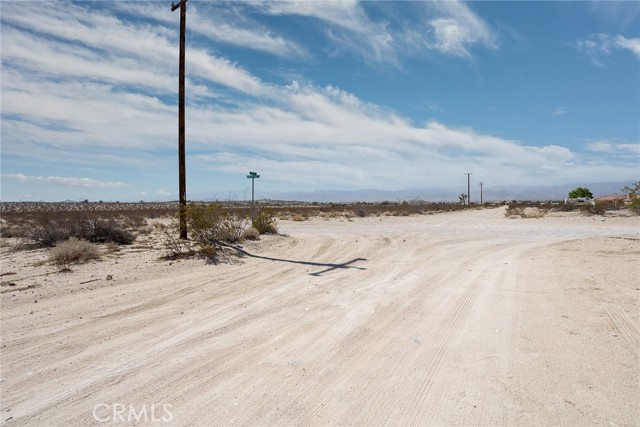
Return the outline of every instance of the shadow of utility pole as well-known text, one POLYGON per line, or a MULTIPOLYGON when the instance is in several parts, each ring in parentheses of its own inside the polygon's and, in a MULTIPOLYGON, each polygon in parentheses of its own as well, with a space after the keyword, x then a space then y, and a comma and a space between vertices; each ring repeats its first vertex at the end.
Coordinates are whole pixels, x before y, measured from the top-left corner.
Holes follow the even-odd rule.
POLYGON ((309 274, 313 276, 318 276, 331 271, 339 269, 349 269, 366 270, 366 268, 354 266, 350 265, 359 261, 368 261, 364 258, 356 258, 343 263, 323 263, 308 261, 304 261, 284 259, 263 256, 252 254, 237 246, 225 245, 230 248, 245 256, 277 262, 282 262, 305 265, 323 267, 328 267, 321 271, 309 274))

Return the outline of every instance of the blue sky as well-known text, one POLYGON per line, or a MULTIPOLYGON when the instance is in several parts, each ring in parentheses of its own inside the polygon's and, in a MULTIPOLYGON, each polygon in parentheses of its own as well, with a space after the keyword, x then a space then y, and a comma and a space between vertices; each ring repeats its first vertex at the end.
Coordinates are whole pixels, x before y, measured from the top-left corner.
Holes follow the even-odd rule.
MULTIPOLYGON (((240 200, 248 196, 247 171, 260 172, 260 191, 385 189, 389 190, 466 184, 465 171, 486 185, 546 185, 587 182, 638 181, 640 174, 640 2, 579 2, 285 1, 219 2, 189 0, 187 13, 186 98, 187 194, 227 194, 240 200)), ((177 89, 179 12, 172 13, 168 2, 36 2, 0 2, 1 22, 2 200, 155 200, 177 197, 177 89)))

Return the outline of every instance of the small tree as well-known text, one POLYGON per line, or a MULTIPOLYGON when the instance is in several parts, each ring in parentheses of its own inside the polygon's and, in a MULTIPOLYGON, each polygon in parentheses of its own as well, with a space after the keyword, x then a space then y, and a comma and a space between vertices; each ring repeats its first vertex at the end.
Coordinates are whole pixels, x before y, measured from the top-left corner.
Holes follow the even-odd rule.
POLYGON ((468 195, 465 193, 460 193, 458 197, 461 204, 465 205, 468 195))
POLYGON ((577 187, 577 188, 569 192, 568 195, 569 198, 593 198, 593 194, 592 193, 588 188, 582 187, 577 187))

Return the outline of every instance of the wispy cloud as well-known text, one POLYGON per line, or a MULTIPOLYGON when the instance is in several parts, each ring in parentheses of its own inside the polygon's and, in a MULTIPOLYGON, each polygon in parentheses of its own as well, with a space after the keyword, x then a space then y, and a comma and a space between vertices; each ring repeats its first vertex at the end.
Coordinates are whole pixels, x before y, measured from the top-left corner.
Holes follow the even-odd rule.
POLYGON ((566 108, 561 106, 561 107, 556 108, 551 114, 557 116, 566 114, 568 112, 566 108))
POLYGON ((433 33, 433 39, 428 45, 432 48, 436 49, 446 54, 457 56, 470 56, 469 49, 475 45, 483 45, 490 48, 497 48, 497 40, 496 36, 487 24, 478 16, 470 10, 468 6, 463 3, 455 1, 446 1, 437 4, 444 14, 443 17, 431 20, 429 24, 433 33))
POLYGON ((637 26, 640 15, 640 3, 635 1, 591 1, 587 3, 589 9, 594 16, 601 20, 619 27, 621 31, 637 26))
POLYGON ((590 34, 587 39, 579 40, 576 45, 578 50, 589 56, 595 65, 603 65, 602 58, 610 55, 617 50, 626 50, 633 54, 636 58, 640 60, 640 38, 627 38, 621 35, 615 35, 599 33, 590 34))
MULTIPOLYGON (((508 176, 516 184, 535 178, 541 183, 592 173, 626 177, 636 164, 611 167, 592 161, 587 166, 581 156, 559 145, 537 146, 439 122, 415 123, 393 111, 365 100, 337 86, 308 83, 279 84, 261 79, 227 58, 220 57, 200 44, 188 49, 187 135, 190 173, 212 170, 242 176, 249 169, 256 168, 274 180, 321 186, 398 188, 415 186, 417 177, 429 176, 429 185, 447 184, 470 168, 488 179, 508 176)), ((78 165, 140 173, 141 168, 167 176, 165 165, 175 157, 176 123, 177 59, 175 21, 170 30, 162 24, 166 12, 158 13, 157 25, 148 25, 148 20, 126 20, 107 6, 93 8, 93 3, 71 3, 64 10, 54 3, 3 3, 2 18, 2 159, 28 159, 29 163, 57 160, 77 169, 78 165)), ((357 35, 349 49, 372 49, 369 59, 393 61, 422 49, 467 58, 476 45, 495 49, 498 43, 490 28, 463 3, 416 4, 428 14, 420 32, 371 20, 360 2, 271 2, 246 6, 276 14, 294 14, 319 20, 334 37, 357 35), (401 53, 398 44, 411 33, 415 35, 411 46, 401 53), (369 39, 376 31, 381 38, 369 39)), ((127 184, 86 178, 43 176, 45 172, 15 169, 3 178, 19 182, 84 187, 119 188, 127 184)), ((274 34, 259 30, 235 37, 239 46, 262 34, 264 43, 262 50, 277 53, 276 45, 282 42, 281 56, 292 55, 296 48, 274 34)), ((146 18, 162 4, 135 4, 127 13, 143 13, 135 8, 144 6, 146 18)), ((165 187, 165 183, 155 183, 146 194, 165 187)), ((442 109, 436 104, 428 105, 434 112, 442 109)))
POLYGON ((19 173, 17 174, 3 174, 2 177, 5 178, 14 179, 24 183, 26 182, 40 184, 47 184, 64 186, 79 187, 113 188, 127 187, 127 184, 120 182, 112 182, 95 180, 90 178, 63 177, 55 176, 50 176, 46 177, 40 176, 29 176, 19 173))
POLYGON ((364 58, 376 62, 397 62, 396 52, 394 48, 394 37, 387 27, 386 22, 376 22, 370 19, 360 2, 353 0, 318 2, 312 1, 287 1, 263 2, 259 4, 263 12, 274 15, 297 15, 316 19, 326 24, 325 33, 329 39, 333 41, 333 49, 347 49, 358 54, 364 58))
POLYGON ((366 10, 382 6, 375 2, 368 3, 349 0, 328 2, 296 1, 263 2, 259 4, 266 13, 281 15, 298 15, 317 19, 326 24, 325 32, 333 44, 333 49, 355 52, 367 60, 378 63, 382 62, 401 66, 401 56, 420 56, 427 52, 434 51, 450 56, 471 57, 471 50, 475 45, 493 49, 498 47, 497 36, 487 23, 470 9, 466 4, 455 0, 438 2, 420 2, 416 4, 405 4, 416 9, 414 16, 407 20, 405 15, 401 21, 392 20, 393 14, 386 16, 384 20, 375 21, 366 10))
POLYGON ((587 144, 588 150, 598 153, 603 153, 625 155, 631 155, 640 156, 640 143, 620 143, 614 142, 607 140, 600 140, 598 141, 591 142, 587 144))

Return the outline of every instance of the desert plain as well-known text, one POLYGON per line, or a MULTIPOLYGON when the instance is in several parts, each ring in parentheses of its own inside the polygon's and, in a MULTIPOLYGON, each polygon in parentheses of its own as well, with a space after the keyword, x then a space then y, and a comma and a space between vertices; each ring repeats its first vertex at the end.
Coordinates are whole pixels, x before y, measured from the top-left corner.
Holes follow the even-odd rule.
POLYGON ((1 322, 0 423, 4 426, 80 426, 141 425, 200 426, 465 426, 640 426, 639 349, 640 217, 621 214, 583 216, 576 212, 550 214, 542 218, 507 218, 502 207, 427 215, 278 221, 280 234, 242 243, 243 255, 216 264, 199 259, 161 260, 165 249, 154 233, 138 237, 135 243, 65 272, 47 262, 47 249, 16 251, 4 240, 1 249, 1 322))

